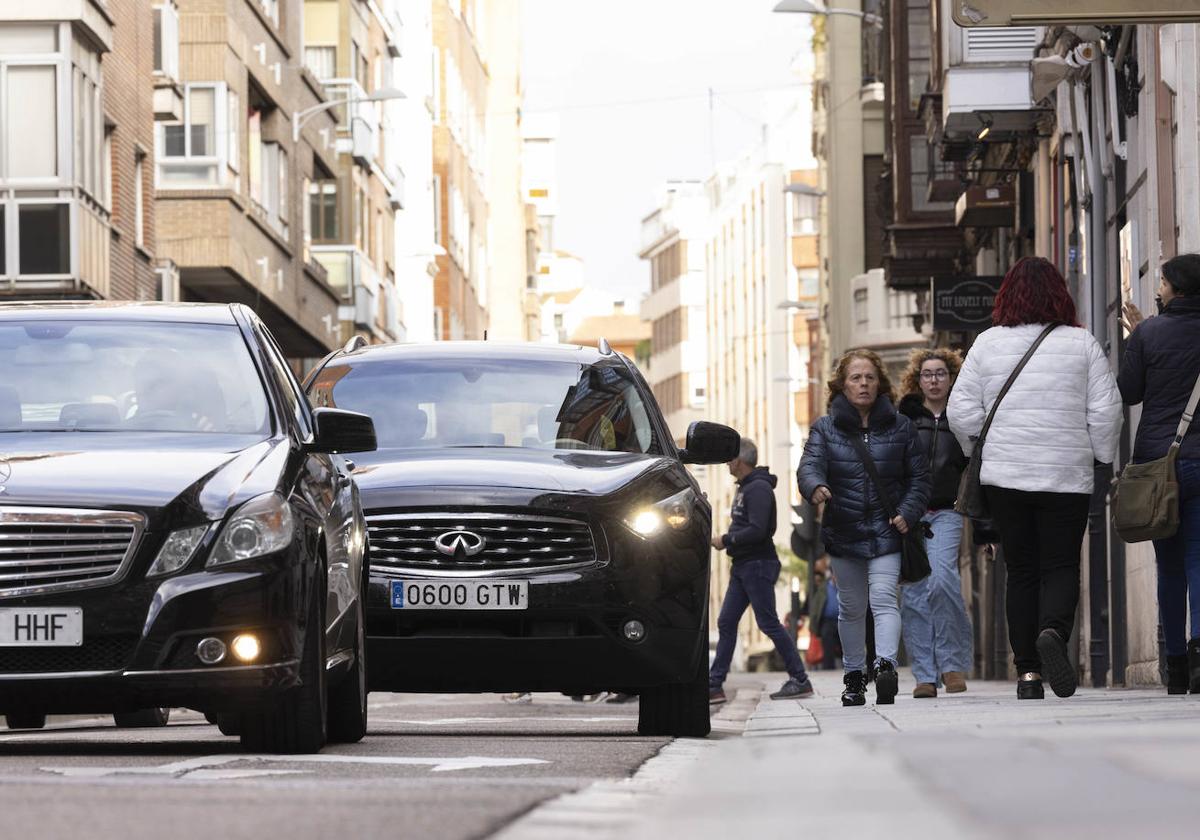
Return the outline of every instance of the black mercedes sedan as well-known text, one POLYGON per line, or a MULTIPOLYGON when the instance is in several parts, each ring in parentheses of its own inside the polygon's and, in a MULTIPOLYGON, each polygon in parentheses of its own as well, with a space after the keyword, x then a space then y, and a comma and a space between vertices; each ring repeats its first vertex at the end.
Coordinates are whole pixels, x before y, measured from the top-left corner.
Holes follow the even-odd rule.
POLYGON ((10 728, 41 728, 48 713, 114 713, 120 725, 162 724, 164 708, 185 707, 200 711, 255 752, 314 752, 330 741, 358 741, 366 729, 363 601, 365 522, 345 454, 375 449, 371 419, 341 410, 312 410, 272 337, 251 310, 239 305, 113 304, 0 304, 0 710, 10 728))
POLYGON ((682 452, 676 446, 647 385, 630 360, 606 348, 457 342, 423 345, 365 347, 332 355, 305 382, 313 405, 368 413, 375 421, 380 449, 357 460, 355 476, 367 515, 370 586, 366 602, 370 689, 423 692, 519 692, 545 690, 579 695, 609 690, 640 694, 639 731, 645 734, 703 736, 709 732, 707 672, 711 508, 684 464, 726 462, 736 455, 740 436, 722 425, 694 423, 682 452))

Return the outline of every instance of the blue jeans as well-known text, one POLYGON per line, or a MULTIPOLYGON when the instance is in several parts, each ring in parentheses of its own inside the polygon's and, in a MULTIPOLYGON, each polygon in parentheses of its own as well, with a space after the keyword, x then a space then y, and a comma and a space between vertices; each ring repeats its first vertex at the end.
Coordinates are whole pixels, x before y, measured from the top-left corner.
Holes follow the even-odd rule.
POLYGON ((938 684, 940 675, 949 671, 970 672, 973 662, 973 632, 962 595, 958 559, 963 523, 962 517, 950 508, 928 513, 924 520, 930 524, 933 536, 925 541, 931 567, 931 575, 921 581, 901 586, 901 610, 903 639, 912 663, 913 676, 917 683, 938 684))
POLYGON ((843 650, 843 664, 845 673, 866 670, 866 617, 868 602, 873 617, 877 658, 873 665, 877 666, 882 658, 896 663, 900 634, 900 616, 897 596, 901 556, 898 552, 869 559, 829 556, 838 589, 839 615, 839 633, 843 650))
POLYGON ((807 678, 804 665, 797 651, 796 645, 778 619, 775 604, 775 585, 780 575, 781 565, 778 559, 764 558, 742 561, 732 564, 730 580, 718 619, 719 639, 709 677, 710 687, 717 688, 722 686, 730 668, 737 635, 737 627, 748 606, 752 608, 759 629, 771 639, 781 656, 790 677, 802 681, 807 678))
POLYGON ((1187 651, 1186 618, 1190 602, 1191 638, 1200 638, 1200 459, 1181 459, 1176 463, 1180 497, 1180 525, 1176 534, 1168 539, 1154 541, 1157 564, 1159 609, 1167 654, 1173 656, 1185 655, 1187 651))

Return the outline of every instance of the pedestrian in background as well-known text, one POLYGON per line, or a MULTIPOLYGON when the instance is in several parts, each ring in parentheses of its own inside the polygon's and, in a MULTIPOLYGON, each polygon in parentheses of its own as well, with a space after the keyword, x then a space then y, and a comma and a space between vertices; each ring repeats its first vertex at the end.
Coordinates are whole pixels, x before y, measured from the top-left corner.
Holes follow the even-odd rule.
MULTIPOLYGON (((1179 423, 1200 372, 1200 255, 1190 254, 1173 258, 1163 265, 1158 298, 1160 315, 1146 320, 1134 304, 1125 303, 1124 322, 1131 330, 1117 381, 1125 404, 1142 404, 1132 458, 1135 464, 1163 458, 1176 436, 1179 423)), ((1167 656, 1168 693, 1175 694, 1200 693, 1200 431, 1197 423, 1191 423, 1182 441, 1176 466, 1179 489, 1179 529, 1172 538, 1154 541, 1157 569, 1159 610, 1167 656), (1187 640, 1187 609, 1190 601, 1191 639, 1187 640)))
POLYGON ((770 695, 772 699, 811 697, 813 690, 795 642, 778 619, 775 600, 775 585, 781 573, 781 566, 774 543, 777 526, 775 491, 777 479, 766 467, 757 465, 758 451, 752 440, 742 438, 738 457, 728 464, 729 473, 737 480, 738 488, 731 509, 731 526, 727 533, 712 538, 712 547, 729 552, 731 560, 730 580, 718 618, 718 642, 709 677, 710 704, 725 702, 723 684, 730 667, 735 645, 738 625, 748 606, 752 608, 758 627, 774 644, 784 663, 789 677, 780 690, 770 695))
POLYGON ((831 571, 828 556, 821 556, 816 562, 814 568, 815 584, 813 597, 809 612, 810 634, 820 640, 823 655, 819 666, 820 670, 835 670, 842 655, 838 630, 838 592, 836 583, 831 571))
POLYGON ((912 423, 895 409, 893 388, 880 357, 870 350, 850 350, 840 359, 828 387, 828 412, 812 425, 797 474, 801 494, 815 505, 824 504, 821 534, 837 580, 839 611, 838 625, 844 660, 844 706, 860 706, 866 702, 866 618, 868 605, 873 615, 876 649, 876 703, 893 703, 899 687, 896 665, 900 634, 900 617, 897 599, 903 534, 919 523, 927 508, 930 490, 928 468, 912 423), (861 438, 888 492, 896 502, 898 513, 893 517, 875 489, 854 438, 861 438))
POLYGON ((1057 696, 1069 697, 1077 688, 1077 675, 1066 646, 1076 619, 1082 541, 1088 518, 1096 462, 1111 463, 1115 457, 1122 418, 1121 400, 1106 355, 1094 337, 1077 324, 1075 306, 1060 272, 1045 258, 1024 258, 1006 274, 993 306, 993 326, 976 337, 948 401, 949 424, 968 456, 997 397, 1025 354, 1048 326, 1054 326, 1000 402, 982 452, 981 482, 1004 552, 1007 569, 1007 613, 1010 642, 1019 675, 1017 694, 1020 699, 1043 699, 1043 673, 1057 696))
POLYGON ((916 683, 913 698, 935 698, 941 682, 949 694, 967 691, 966 674, 973 664, 973 631, 962 594, 958 561, 964 520, 953 508, 967 459, 949 426, 946 414, 946 404, 962 362, 959 352, 944 348, 914 350, 901 382, 905 393, 899 408, 915 425, 922 450, 929 464, 931 485, 929 508, 924 518, 933 536, 925 540, 932 573, 926 578, 901 588, 901 612, 903 637, 916 683))

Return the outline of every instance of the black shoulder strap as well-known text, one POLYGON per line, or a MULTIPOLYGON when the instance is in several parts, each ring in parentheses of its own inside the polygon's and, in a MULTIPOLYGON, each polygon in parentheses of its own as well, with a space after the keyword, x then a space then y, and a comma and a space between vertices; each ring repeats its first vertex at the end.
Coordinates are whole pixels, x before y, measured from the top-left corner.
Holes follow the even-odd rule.
POLYGON ((1009 376, 998 395, 976 440, 976 446, 981 447, 993 421, 999 405, 1021 372, 1045 338, 1060 325, 1052 324, 1044 329, 1035 340, 1009 376))
POLYGON ((852 434, 848 436, 855 447, 870 478, 874 484, 877 492, 886 509, 889 519, 894 518, 897 514, 896 508, 890 495, 887 491, 867 446, 859 434, 852 434))

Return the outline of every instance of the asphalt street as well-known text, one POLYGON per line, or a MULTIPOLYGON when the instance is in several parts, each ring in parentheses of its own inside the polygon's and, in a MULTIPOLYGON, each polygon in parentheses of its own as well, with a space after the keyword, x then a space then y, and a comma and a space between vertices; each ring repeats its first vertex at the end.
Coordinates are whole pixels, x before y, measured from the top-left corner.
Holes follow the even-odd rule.
POLYGON ((258 756, 242 753, 236 739, 224 737, 198 714, 176 709, 167 728, 118 730, 108 718, 53 719, 44 731, 0 732, 0 838, 148 838, 178 840, 224 838, 477 838, 494 833, 543 802, 603 781, 626 779, 670 741, 636 735, 637 704, 578 703, 560 695, 540 694, 528 705, 506 704, 496 695, 371 695, 369 736, 359 744, 327 747, 319 756, 258 756))

